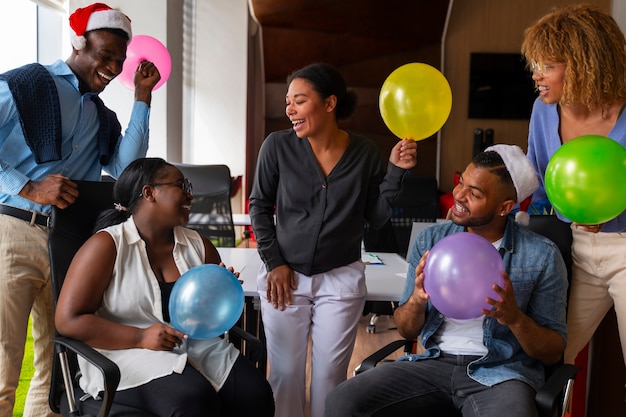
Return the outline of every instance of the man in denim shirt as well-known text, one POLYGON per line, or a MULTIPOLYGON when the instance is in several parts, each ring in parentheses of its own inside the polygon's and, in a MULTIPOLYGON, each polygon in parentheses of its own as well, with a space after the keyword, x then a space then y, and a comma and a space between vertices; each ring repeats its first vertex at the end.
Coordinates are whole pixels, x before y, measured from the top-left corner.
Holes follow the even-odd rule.
POLYGON ((534 398, 536 389, 544 383, 544 366, 558 362, 562 357, 566 341, 566 321, 567 271, 558 248, 549 240, 516 223, 509 214, 515 205, 533 193, 538 185, 534 170, 519 147, 510 145, 495 145, 476 156, 466 169, 453 193, 455 202, 450 212, 450 221, 431 226, 419 234, 411 251, 406 285, 394 317, 400 334, 407 339, 418 337, 423 349, 422 353, 408 355, 393 363, 374 368, 339 385, 327 398, 325 417, 422 415, 433 407, 440 412, 447 408, 460 410, 463 416, 500 417, 528 417, 537 416, 534 398), (491 310, 483 309, 478 319, 460 320, 444 316, 431 303, 423 285, 423 272, 429 251, 442 237, 465 231, 478 234, 492 243, 502 255, 504 266, 504 288, 494 286, 499 299, 488 299, 491 310))

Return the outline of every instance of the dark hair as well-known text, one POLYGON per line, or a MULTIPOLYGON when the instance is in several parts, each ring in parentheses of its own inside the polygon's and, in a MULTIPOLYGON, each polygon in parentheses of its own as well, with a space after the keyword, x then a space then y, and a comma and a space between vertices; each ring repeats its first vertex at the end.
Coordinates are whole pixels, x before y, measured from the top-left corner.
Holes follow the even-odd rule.
POLYGON ((127 41, 128 42, 130 41, 129 36, 127 32, 121 29, 117 28, 98 28, 100 29, 95 29, 88 31, 85 32, 84 36, 87 37, 87 34, 92 32, 99 31, 106 31, 121 37, 127 41))
POLYGON ((334 94, 337 98, 337 102, 335 114, 337 120, 343 120, 349 118, 353 113, 356 107, 357 99, 357 94, 352 90, 348 90, 345 80, 337 68, 331 65, 323 63, 314 63, 293 72, 287 78, 288 85, 295 79, 303 79, 310 83, 314 90, 319 94, 323 100, 334 94))
POLYGON ((511 176, 500 154, 494 151, 486 151, 478 154, 471 160, 474 166, 487 169, 498 177, 501 183, 512 190, 513 196, 510 198, 517 202, 517 193, 511 176))
POLYGON ((113 197, 116 207, 104 211, 99 215, 95 225, 94 232, 106 227, 121 223, 128 219, 135 211, 138 204, 142 197, 142 189, 144 185, 156 182, 166 175, 164 168, 171 165, 161 158, 139 158, 129 164, 120 175, 114 186, 113 193, 113 197))

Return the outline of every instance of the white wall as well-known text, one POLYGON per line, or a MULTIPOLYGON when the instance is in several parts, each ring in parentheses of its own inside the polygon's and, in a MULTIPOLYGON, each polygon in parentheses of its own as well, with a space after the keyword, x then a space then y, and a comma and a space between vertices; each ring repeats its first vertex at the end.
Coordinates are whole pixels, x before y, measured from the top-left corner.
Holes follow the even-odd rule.
MULTIPOLYGON (((37 61, 37 22, 36 7, 34 3, 22 0, 13 2, 10 14, 5 3, 0 10, 0 36, 2 40, 0 44, 0 74, 13 68, 37 61)), ((51 43, 50 48, 58 49, 57 45, 51 43)), ((49 63, 53 62, 41 62, 44 63, 49 63)))
POLYGON ((611 11, 612 15, 619 25, 622 31, 622 32, 626 33, 626 2, 623 0, 612 0, 611 11))
POLYGON ((192 107, 193 115, 193 128, 190 141, 183 146, 183 160, 193 163, 227 163, 233 176, 245 174, 247 81, 248 7, 247 0, 210 1, 202 0, 196 2, 195 19, 195 64, 192 107))

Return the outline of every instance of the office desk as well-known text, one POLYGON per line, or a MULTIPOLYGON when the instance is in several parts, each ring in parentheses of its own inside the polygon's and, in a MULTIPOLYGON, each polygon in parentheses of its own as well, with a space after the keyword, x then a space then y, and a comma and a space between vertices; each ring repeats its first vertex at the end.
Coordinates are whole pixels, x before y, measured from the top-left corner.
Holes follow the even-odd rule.
MULTIPOLYGON (((215 214, 216 215, 211 215, 204 213, 190 213, 189 223, 194 224, 205 224, 220 225, 229 224, 228 216, 215 214)), ((232 221, 234 226, 251 226, 250 214, 234 213, 232 215, 232 221)))
MULTIPOLYGON (((404 258, 395 253, 372 252, 382 260, 383 264, 372 264, 366 265, 365 275, 368 290, 367 301, 398 301, 404 287, 408 265, 404 258)), ((226 266, 232 266, 235 270, 240 272, 240 278, 243 282, 244 293, 246 297, 253 297, 258 295, 256 288, 256 278, 262 262, 256 248, 227 248, 219 247, 218 250, 223 261, 226 266)))

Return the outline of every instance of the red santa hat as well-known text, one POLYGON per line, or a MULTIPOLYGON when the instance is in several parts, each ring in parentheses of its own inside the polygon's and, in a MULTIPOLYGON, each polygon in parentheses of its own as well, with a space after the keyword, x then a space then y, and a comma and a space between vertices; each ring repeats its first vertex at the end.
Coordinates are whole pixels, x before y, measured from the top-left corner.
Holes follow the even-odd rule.
POLYGON ((100 29, 120 29, 127 33, 130 41, 132 37, 131 21, 126 15, 119 11, 113 9, 107 5, 102 3, 95 3, 83 8, 79 8, 69 17, 69 21, 71 29, 71 41, 74 48, 79 50, 85 47, 86 43, 85 32, 100 29))

